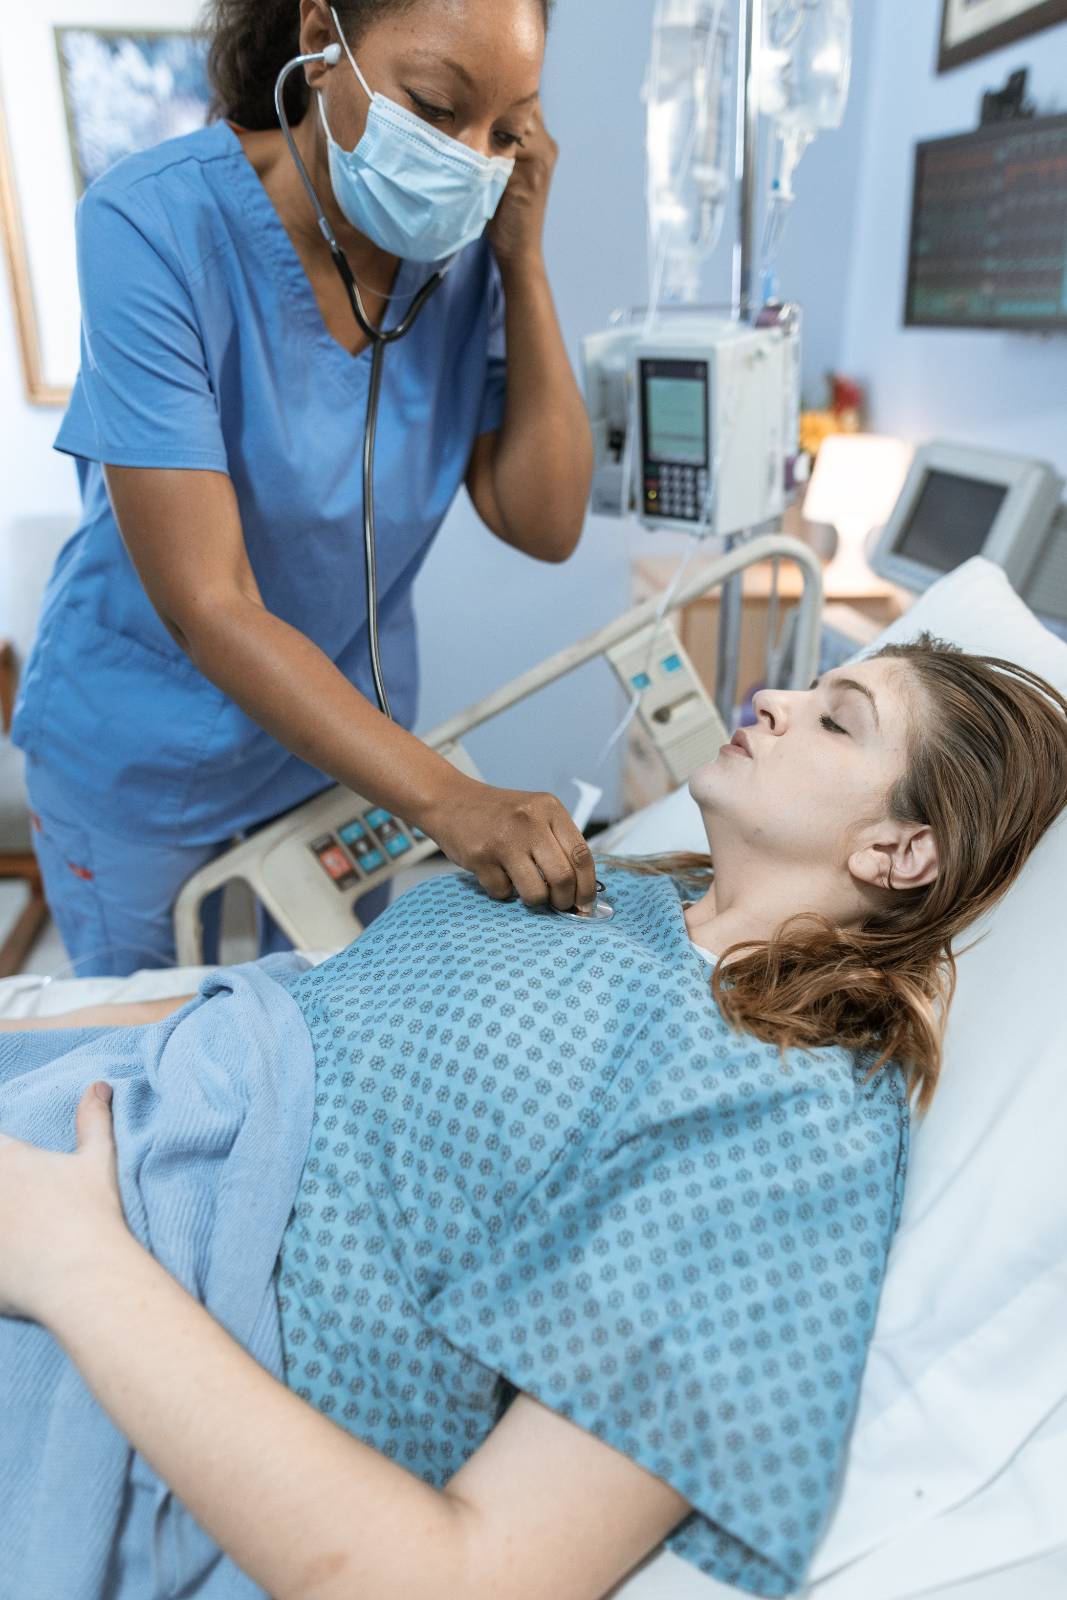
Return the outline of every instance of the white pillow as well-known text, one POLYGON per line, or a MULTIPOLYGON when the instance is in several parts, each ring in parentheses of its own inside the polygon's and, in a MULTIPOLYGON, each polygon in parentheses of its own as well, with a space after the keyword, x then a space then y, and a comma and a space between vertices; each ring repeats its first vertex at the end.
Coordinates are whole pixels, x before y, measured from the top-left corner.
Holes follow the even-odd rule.
MULTIPOLYGON (((930 1115, 915 1127, 901 1225, 892 1253, 862 1391, 841 1501, 812 1568, 818 1579, 873 1548, 900 1539, 921 1571, 920 1526, 990 1484, 1054 1410, 1067 1402, 1067 1192, 1062 1145, 1067 1118, 1067 1021, 1061 999, 1067 962, 1067 817, 1061 817, 1045 837, 1007 898, 965 940, 985 936, 958 958, 959 982, 948 1025, 943 1075, 930 1115)), ((1033 670, 1067 696, 1067 646, 1039 624, 996 566, 977 557, 936 584, 872 646, 908 639, 924 628, 975 653, 998 656, 1033 670)), ((1006 1563, 1063 1538, 1062 1504, 1055 1517, 1023 1496, 1024 1513, 1012 1525, 1013 1550, 1004 1525, 995 1558, 1006 1563)), ((814 1590, 821 1600, 852 1591, 844 1573, 814 1590)), ((976 1540, 970 1555, 978 1572, 986 1555, 976 1540)))
MULTIPOLYGON (((839 1502, 811 1569, 818 1600, 910 1593, 924 1582, 924 1540, 952 1525, 944 1513, 979 1494, 1009 1467, 1020 1478, 1025 1443, 1067 1398, 1067 1208, 1063 1148, 1067 1116, 1067 1017, 1061 1005, 1067 957, 1067 818, 1061 818, 1042 842, 1011 892, 975 934, 985 938, 959 958, 959 985, 949 1021, 942 1081, 929 1117, 915 1126, 901 1225, 892 1251, 839 1502)), ((912 638, 924 629, 976 653, 997 656, 1028 667, 1067 695, 1067 646, 1039 624, 996 566, 978 557, 935 584, 869 648, 912 638)), ((941 1577, 962 1578, 1062 1541, 1062 1508, 1023 1496, 1024 1513, 998 1521, 983 1543, 972 1527, 955 1541, 941 1577)), ((620 855, 707 848, 699 813, 684 787, 604 837, 620 855)))

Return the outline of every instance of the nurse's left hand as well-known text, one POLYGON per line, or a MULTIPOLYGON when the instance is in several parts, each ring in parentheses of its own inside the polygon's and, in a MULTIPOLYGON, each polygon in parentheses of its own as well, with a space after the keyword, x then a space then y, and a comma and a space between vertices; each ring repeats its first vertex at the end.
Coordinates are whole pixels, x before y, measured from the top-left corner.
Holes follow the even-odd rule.
POLYGON ((486 231, 501 267, 540 259, 548 196, 560 149, 545 129, 539 100, 533 107, 529 129, 516 153, 516 166, 494 218, 486 231))
POLYGON ((111 1091, 107 1084, 90 1086, 77 1108, 77 1148, 74 1154, 58 1154, 0 1135, 0 1315, 22 1317, 48 1324, 50 1310, 110 1244, 132 1244, 121 1206, 110 1105, 111 1091))

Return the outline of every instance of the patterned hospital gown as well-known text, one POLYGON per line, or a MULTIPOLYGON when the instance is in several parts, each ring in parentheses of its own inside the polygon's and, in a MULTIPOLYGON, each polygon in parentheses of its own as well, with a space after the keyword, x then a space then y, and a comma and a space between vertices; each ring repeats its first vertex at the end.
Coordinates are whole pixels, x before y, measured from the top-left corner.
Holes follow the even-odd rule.
POLYGON ((764 1596, 786 1596, 800 1583, 831 1505, 902 1196, 909 1114, 901 1072, 890 1066, 868 1082, 857 1058, 835 1047, 788 1054, 730 1031, 711 999, 708 967, 689 942, 677 884, 615 870, 606 874, 616 919, 588 924, 489 900, 466 876, 437 878, 406 895, 350 949, 287 983, 312 1032, 317 1064, 316 1108, 308 1159, 277 1269, 288 1384, 343 1426, 433 1485, 443 1486, 480 1445, 521 1389, 671 1483, 694 1509, 668 1540, 671 1549, 717 1579, 764 1596))

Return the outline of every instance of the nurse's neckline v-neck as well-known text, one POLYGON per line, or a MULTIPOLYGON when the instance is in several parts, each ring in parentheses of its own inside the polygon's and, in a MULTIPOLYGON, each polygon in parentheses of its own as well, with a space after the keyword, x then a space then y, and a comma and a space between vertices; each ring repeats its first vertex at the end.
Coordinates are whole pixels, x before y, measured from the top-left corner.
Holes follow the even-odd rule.
MULTIPOLYGON (((363 379, 369 370, 372 349, 369 343, 357 355, 345 348, 331 333, 322 314, 310 279, 276 208, 233 127, 222 119, 217 126, 223 130, 241 169, 240 181, 246 213, 261 231, 284 290, 296 297, 293 307, 305 324, 315 344, 329 350, 331 361, 338 370, 354 373, 363 379)), ((422 280, 416 280, 417 265, 401 259, 391 294, 394 299, 408 290, 412 299, 422 280)), ((391 300, 385 316, 390 319, 391 300)))

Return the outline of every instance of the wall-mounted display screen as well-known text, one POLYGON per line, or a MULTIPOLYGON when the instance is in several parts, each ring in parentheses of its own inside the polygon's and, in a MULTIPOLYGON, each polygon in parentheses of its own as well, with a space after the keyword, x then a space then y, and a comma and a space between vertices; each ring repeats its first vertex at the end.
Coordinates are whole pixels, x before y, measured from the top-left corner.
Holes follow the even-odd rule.
POLYGON ((970 134, 923 143, 917 147, 905 317, 906 326, 1067 329, 1067 115, 990 125, 970 134))

